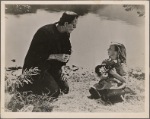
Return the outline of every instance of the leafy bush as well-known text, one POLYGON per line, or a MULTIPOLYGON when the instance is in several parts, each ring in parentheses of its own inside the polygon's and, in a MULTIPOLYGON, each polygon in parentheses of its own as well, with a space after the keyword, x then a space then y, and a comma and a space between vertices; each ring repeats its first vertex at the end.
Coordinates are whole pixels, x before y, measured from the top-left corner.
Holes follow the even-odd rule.
POLYGON ((135 10, 139 16, 140 17, 144 16, 145 14, 144 5, 123 5, 123 7, 124 7, 126 11, 131 11, 135 10))
POLYGON ((51 112, 53 108, 52 104, 51 104, 54 100, 53 98, 45 94, 41 95, 38 95, 34 94, 30 91, 21 93, 17 91, 17 88, 21 87, 19 86, 24 86, 25 82, 27 84, 32 83, 33 79, 32 78, 33 75, 35 75, 39 74, 39 70, 36 68, 32 68, 28 70, 24 70, 23 73, 18 72, 16 72, 22 68, 18 67, 8 67, 10 68, 6 68, 5 85, 5 91, 7 94, 5 98, 10 98, 9 101, 10 102, 5 102, 5 104, 6 110, 14 112, 32 112, 30 111, 37 112, 35 111, 42 112, 51 112), (8 96, 11 95, 13 96, 8 96))
POLYGON ((30 6, 32 5, 22 5, 16 4, 14 5, 6 5, 5 9, 6 13, 15 14, 19 14, 30 13, 34 13, 37 11, 35 9, 30 6))
POLYGON ((44 95, 38 95, 34 94, 31 92, 23 92, 22 94, 18 92, 16 92, 13 96, 8 104, 7 106, 6 104, 6 108, 14 112, 18 111, 21 112, 29 111, 30 112, 51 112, 53 108, 52 103, 54 100, 53 98, 43 94, 44 95))
POLYGON ((18 87, 19 88, 21 86, 23 87, 25 82, 27 84, 32 83, 33 79, 32 78, 33 75, 35 75, 39 74, 39 70, 36 68, 32 68, 28 70, 24 70, 22 74, 18 73, 16 75, 16 73, 18 69, 17 67, 13 67, 6 69, 5 82, 5 91, 9 91, 7 92, 12 93, 16 91, 18 87))

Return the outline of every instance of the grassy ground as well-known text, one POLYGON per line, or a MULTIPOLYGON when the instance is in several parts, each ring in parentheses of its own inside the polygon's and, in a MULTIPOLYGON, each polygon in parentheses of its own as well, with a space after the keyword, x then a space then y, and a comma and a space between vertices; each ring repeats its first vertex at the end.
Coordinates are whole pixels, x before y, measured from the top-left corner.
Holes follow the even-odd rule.
POLYGON ((93 73, 86 71, 88 72, 83 72, 79 71, 74 74, 73 75, 68 81, 70 85, 70 93, 66 95, 60 96, 57 102, 54 103, 54 107, 53 111, 57 111, 62 112, 62 111, 69 112, 140 112, 144 111, 144 80, 138 80, 134 78, 130 77, 130 78, 128 81, 129 85, 133 87, 130 88, 135 91, 138 94, 135 96, 129 96, 131 95, 126 96, 126 101, 122 102, 123 103, 118 103, 114 105, 108 105, 99 99, 95 100, 96 99, 90 99, 86 97, 90 95, 88 91, 90 86, 97 82, 97 79, 95 79, 93 73))
POLYGON ((127 99, 123 102, 112 105, 104 103, 101 99, 97 99, 97 100, 93 99, 89 99, 88 96, 90 95, 88 91, 90 86, 98 82, 98 79, 97 79, 92 71, 85 69, 81 68, 78 70, 73 72, 68 78, 68 82, 70 87, 70 91, 69 94, 61 95, 56 101, 50 100, 48 100, 52 98, 45 96, 39 96, 31 94, 33 96, 27 97, 24 96, 21 101, 20 98, 14 99, 15 95, 14 93, 10 94, 11 93, 6 93, 5 98, 6 103, 5 101, 6 110, 9 111, 37 111, 52 112, 50 111, 57 112, 143 112, 144 110, 144 76, 141 70, 130 70, 129 73, 129 78, 127 81, 128 86, 137 93, 134 96, 128 95, 124 98, 127 99), (24 99, 33 99, 31 100, 26 100, 24 99), (14 103, 14 100, 17 102, 18 103, 14 103))

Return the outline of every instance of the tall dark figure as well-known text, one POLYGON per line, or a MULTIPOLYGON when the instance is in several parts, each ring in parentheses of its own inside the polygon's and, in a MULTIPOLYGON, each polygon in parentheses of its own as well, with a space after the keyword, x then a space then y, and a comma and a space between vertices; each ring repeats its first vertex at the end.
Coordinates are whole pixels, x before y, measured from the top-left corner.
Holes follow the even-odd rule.
POLYGON ((76 27, 78 16, 76 13, 72 12, 64 12, 62 16, 58 22, 51 24, 46 25, 40 28, 35 34, 33 38, 24 62, 23 71, 26 69, 28 70, 32 67, 36 67, 40 70, 40 74, 32 77, 33 79, 33 84, 25 84, 21 89, 20 87, 19 91, 31 91, 35 93, 39 94, 47 92, 48 93, 52 96, 57 97, 62 92, 66 94, 69 92, 69 87, 67 82, 62 80, 61 76, 62 72, 61 70, 62 66, 66 65, 66 64, 69 60, 72 51, 71 48, 71 44, 69 38, 70 38, 70 34, 76 27))

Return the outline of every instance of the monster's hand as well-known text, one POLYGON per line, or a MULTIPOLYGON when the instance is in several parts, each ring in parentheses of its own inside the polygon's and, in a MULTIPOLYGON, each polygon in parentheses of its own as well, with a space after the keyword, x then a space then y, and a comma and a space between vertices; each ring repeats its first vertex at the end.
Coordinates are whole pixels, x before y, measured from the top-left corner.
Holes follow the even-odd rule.
POLYGON ((66 54, 51 54, 48 59, 49 60, 55 59, 62 62, 68 62, 69 58, 70 60, 70 55, 66 54))

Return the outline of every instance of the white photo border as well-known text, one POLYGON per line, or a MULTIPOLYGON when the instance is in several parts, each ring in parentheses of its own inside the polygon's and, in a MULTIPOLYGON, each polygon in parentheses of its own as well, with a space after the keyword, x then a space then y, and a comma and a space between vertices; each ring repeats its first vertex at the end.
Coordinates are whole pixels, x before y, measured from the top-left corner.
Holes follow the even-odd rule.
POLYGON ((1 118, 148 118, 149 116, 149 1, 2 1, 1 4, 1 118), (113 5, 120 4, 129 4, 144 5, 145 7, 145 73, 145 112, 139 113, 106 113, 102 112, 96 113, 69 113, 63 112, 59 113, 49 112, 50 113, 44 112, 20 112, 5 112, 5 102, 4 98, 5 96, 4 87, 5 67, 5 4, 43 4, 41 5, 51 4, 49 5, 57 4, 61 5, 66 4, 64 5, 70 4, 74 4, 83 5, 90 4, 94 5, 109 4, 113 5))

